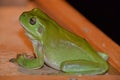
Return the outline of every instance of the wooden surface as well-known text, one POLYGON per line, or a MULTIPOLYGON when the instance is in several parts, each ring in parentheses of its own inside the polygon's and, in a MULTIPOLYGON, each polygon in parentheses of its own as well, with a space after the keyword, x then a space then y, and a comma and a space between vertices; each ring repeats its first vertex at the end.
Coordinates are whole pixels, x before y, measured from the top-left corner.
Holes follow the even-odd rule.
POLYGON ((17 75, 22 74, 18 71, 17 66, 17 65, 10 63, 9 60, 10 59, 14 57, 15 58, 18 53, 20 53, 27 52, 28 54, 32 53, 32 46, 30 42, 26 36, 24 35, 24 31, 19 23, 19 17, 22 12, 27 10, 31 10, 34 6, 33 4, 29 4, 26 6, 4 6, 0 7, 0 75, 17 75))
POLYGON ((120 76, 40 76, 38 75, 34 76, 30 76, 26 75, 28 76, 12 76, 0 77, 1 80, 120 80, 120 76))
MULTIPOLYGON (((69 75, 63 76, 60 74, 58 74, 60 72, 57 72, 53 70, 49 69, 45 67, 41 70, 26 70, 21 68, 14 64, 9 62, 10 59, 14 57, 15 58, 18 53, 22 53, 25 52, 28 54, 33 55, 33 49, 31 43, 27 37, 25 36, 24 31, 20 24, 19 23, 19 17, 22 12, 25 11, 31 10, 32 8, 37 7, 33 4, 31 3, 27 3, 29 4, 25 6, 13 6, 3 7, 5 6, 0 7, 0 44, 0 80, 28 80, 26 79, 31 80, 80 80, 78 79, 83 80, 119 80, 120 78, 120 77, 116 72, 114 73, 110 73, 105 75, 91 76, 73 76, 69 75), (51 74, 54 73, 55 73, 55 74, 51 74), (57 73, 57 76, 56 74, 57 73)), ((67 23, 71 20, 67 20, 65 25, 65 23, 64 20, 62 18, 57 17, 56 13, 54 13, 55 11, 50 10, 52 9, 47 8, 50 6, 52 7, 51 8, 55 9, 51 6, 53 2, 54 2, 58 1, 56 0, 40 0, 44 2, 40 2, 41 5, 38 6, 42 6, 39 8, 41 8, 53 17, 60 23, 62 23, 63 26, 79 35, 83 35, 82 36, 87 38, 90 42, 92 42, 91 37, 89 40, 89 37, 85 33, 84 35, 84 31, 81 31, 81 28, 76 25, 78 24, 74 23, 73 26, 73 22, 74 22, 78 22, 76 21, 70 22, 69 24, 67 23), (45 1, 46 1, 50 2, 48 7, 46 7, 46 5, 45 1), (54 1, 52 2, 49 1, 54 1), (58 18, 58 20, 56 19, 58 18), (63 22, 61 21, 63 20, 63 22), (83 34, 80 34, 81 33, 83 34)), ((95 26, 88 22, 88 21, 82 17, 83 19, 83 23, 89 24, 92 26, 95 26), (85 23, 84 20, 86 21, 85 23)), ((116 46, 117 46, 115 50, 119 48, 118 47, 113 41, 112 43, 113 47, 116 46)), ((92 43, 98 50, 103 50, 98 48, 100 47, 94 45, 96 45, 96 43, 92 43)), ((64 13, 65 17, 68 13, 66 14, 65 15, 64 10, 61 15, 64 13)), ((114 54, 113 57, 113 59, 112 56, 109 56, 112 58, 111 60, 114 59, 114 54)), ((64 5, 62 8, 66 9, 64 5)), ((113 62, 118 59, 117 57, 113 62)), ((107 38, 110 42, 111 40, 107 38)), ((62 3, 58 4, 60 6, 61 4, 62 3)), ((100 33, 99 29, 98 32, 99 33, 100 33)), ((97 28, 94 28, 92 29, 96 29, 97 28)), ((113 53, 116 54, 118 54, 117 53, 113 53)), ((74 17, 76 14, 75 12, 75 14, 74 17)), ((90 30, 91 32, 91 27, 90 30)), ((117 65, 119 66, 118 63, 117 65)), ((71 7, 70 9, 72 9, 71 7)), ((59 11, 60 9, 57 11, 59 11)), ((69 10, 67 11, 69 12, 69 10)), ((104 35, 103 33, 102 35, 104 35)), ((114 50, 112 51, 114 52, 114 50)), ((109 54, 111 54, 110 52, 109 54)), ((112 61, 108 61, 110 62, 112 61)))

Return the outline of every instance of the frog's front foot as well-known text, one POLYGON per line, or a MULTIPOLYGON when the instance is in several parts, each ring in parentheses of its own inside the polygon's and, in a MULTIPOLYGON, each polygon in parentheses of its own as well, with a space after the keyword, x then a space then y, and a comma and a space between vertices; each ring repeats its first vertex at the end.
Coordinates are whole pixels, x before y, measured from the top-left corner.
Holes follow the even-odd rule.
POLYGON ((18 63, 17 64, 25 68, 30 69, 36 69, 41 68, 44 64, 43 59, 42 61, 39 57, 35 58, 28 56, 25 54, 18 54, 16 60, 14 60, 18 63))

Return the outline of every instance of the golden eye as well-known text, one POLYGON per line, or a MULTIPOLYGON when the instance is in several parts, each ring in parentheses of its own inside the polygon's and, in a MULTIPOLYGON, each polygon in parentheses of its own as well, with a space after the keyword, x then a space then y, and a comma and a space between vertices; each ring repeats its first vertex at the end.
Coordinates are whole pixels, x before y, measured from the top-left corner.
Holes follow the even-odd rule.
POLYGON ((36 24, 36 18, 32 17, 30 20, 30 24, 32 25, 36 24))

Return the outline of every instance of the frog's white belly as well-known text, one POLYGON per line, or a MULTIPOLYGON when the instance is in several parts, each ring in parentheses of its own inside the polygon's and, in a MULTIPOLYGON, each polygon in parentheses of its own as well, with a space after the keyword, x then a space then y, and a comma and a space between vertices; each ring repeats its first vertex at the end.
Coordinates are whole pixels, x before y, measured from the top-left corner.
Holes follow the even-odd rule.
POLYGON ((54 63, 50 60, 44 55, 44 60, 47 65, 57 70, 60 70, 60 66, 55 63, 54 63))

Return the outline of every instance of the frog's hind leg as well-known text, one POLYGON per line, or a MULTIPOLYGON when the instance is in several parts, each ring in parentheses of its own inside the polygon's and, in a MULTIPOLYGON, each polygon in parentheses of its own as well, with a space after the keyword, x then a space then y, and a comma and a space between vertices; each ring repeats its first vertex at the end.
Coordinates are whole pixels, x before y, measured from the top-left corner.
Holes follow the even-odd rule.
POLYGON ((86 75, 90 75, 101 74, 105 73, 108 69, 108 67, 107 63, 99 63, 85 60, 80 60, 76 61, 78 60, 74 61, 75 60, 71 61, 66 61, 61 64, 61 70, 64 72, 77 74, 86 75))

